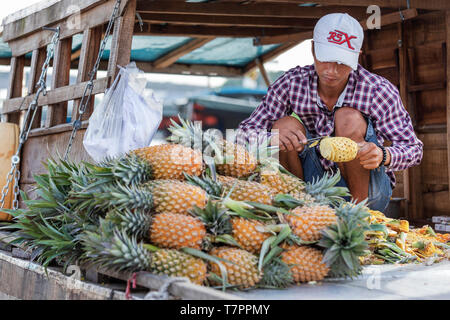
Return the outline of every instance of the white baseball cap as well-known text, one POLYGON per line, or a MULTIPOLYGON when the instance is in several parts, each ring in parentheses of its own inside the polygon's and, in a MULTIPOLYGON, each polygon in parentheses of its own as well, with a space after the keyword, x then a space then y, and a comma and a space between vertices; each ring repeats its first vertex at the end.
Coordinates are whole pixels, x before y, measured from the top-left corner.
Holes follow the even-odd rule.
POLYGON ((324 16, 316 23, 313 34, 314 47, 317 60, 324 62, 338 62, 350 66, 353 70, 357 70, 359 55, 363 41, 364 33, 362 26, 356 19, 345 13, 333 13, 324 16))

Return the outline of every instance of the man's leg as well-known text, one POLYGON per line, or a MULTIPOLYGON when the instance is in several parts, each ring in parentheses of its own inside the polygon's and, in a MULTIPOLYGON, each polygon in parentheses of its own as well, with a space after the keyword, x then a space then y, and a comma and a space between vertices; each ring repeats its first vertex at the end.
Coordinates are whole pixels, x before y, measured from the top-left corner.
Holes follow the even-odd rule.
MULTIPOLYGON (((363 142, 367 131, 367 123, 364 117, 358 110, 348 107, 342 107, 335 111, 335 136, 347 137, 358 143, 363 142)), ((343 163, 338 163, 339 168, 353 198, 359 202, 369 197, 368 196, 369 190, 370 170, 363 168, 360 164, 359 160, 355 159, 355 160, 343 163)))
MULTIPOLYGON (((295 175, 301 179, 304 179, 303 168, 299 156, 298 152, 294 150, 295 151, 279 151, 279 161, 282 166, 295 175)), ((298 121, 299 126, 299 130, 301 130, 306 137, 306 131, 303 125, 298 121)), ((279 120, 274 122, 272 129, 280 129, 279 120)))

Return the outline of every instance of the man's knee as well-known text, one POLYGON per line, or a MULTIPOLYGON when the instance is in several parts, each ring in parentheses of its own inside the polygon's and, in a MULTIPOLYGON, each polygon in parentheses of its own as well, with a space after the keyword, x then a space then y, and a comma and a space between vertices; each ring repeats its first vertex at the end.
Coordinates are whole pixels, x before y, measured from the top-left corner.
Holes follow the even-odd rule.
POLYGON ((361 113, 357 110, 350 107, 342 107, 335 111, 335 136, 339 136, 346 137, 350 138, 356 141, 360 141, 364 140, 367 128, 367 123, 365 119, 361 113))

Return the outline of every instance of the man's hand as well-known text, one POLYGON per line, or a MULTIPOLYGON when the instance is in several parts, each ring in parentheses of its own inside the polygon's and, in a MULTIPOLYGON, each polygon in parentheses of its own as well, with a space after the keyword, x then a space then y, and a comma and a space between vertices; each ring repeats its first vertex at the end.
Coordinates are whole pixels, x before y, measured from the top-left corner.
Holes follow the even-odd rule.
MULTIPOLYGON (((383 158, 383 153, 381 149, 375 143, 365 141, 358 144, 359 149, 356 158, 360 160, 360 164, 366 169, 371 170, 379 167, 381 162, 383 158)), ((385 164, 390 164, 390 154, 387 149, 387 158, 385 164)))
POLYGON ((306 142, 306 138, 302 131, 303 127, 301 123, 296 119, 290 116, 286 116, 274 122, 272 129, 273 130, 277 129, 279 133, 278 135, 279 147, 280 151, 294 151, 301 152, 304 147, 306 142))

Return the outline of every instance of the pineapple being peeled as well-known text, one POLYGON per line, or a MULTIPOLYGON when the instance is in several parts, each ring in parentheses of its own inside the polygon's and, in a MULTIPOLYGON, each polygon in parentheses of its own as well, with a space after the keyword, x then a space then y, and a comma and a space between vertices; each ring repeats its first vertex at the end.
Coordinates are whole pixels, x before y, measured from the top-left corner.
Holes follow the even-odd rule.
POLYGON ((326 137, 321 140, 319 149, 321 154, 324 158, 334 162, 346 162, 351 161, 355 159, 358 151, 358 147, 357 143, 350 139, 345 137, 326 137))

